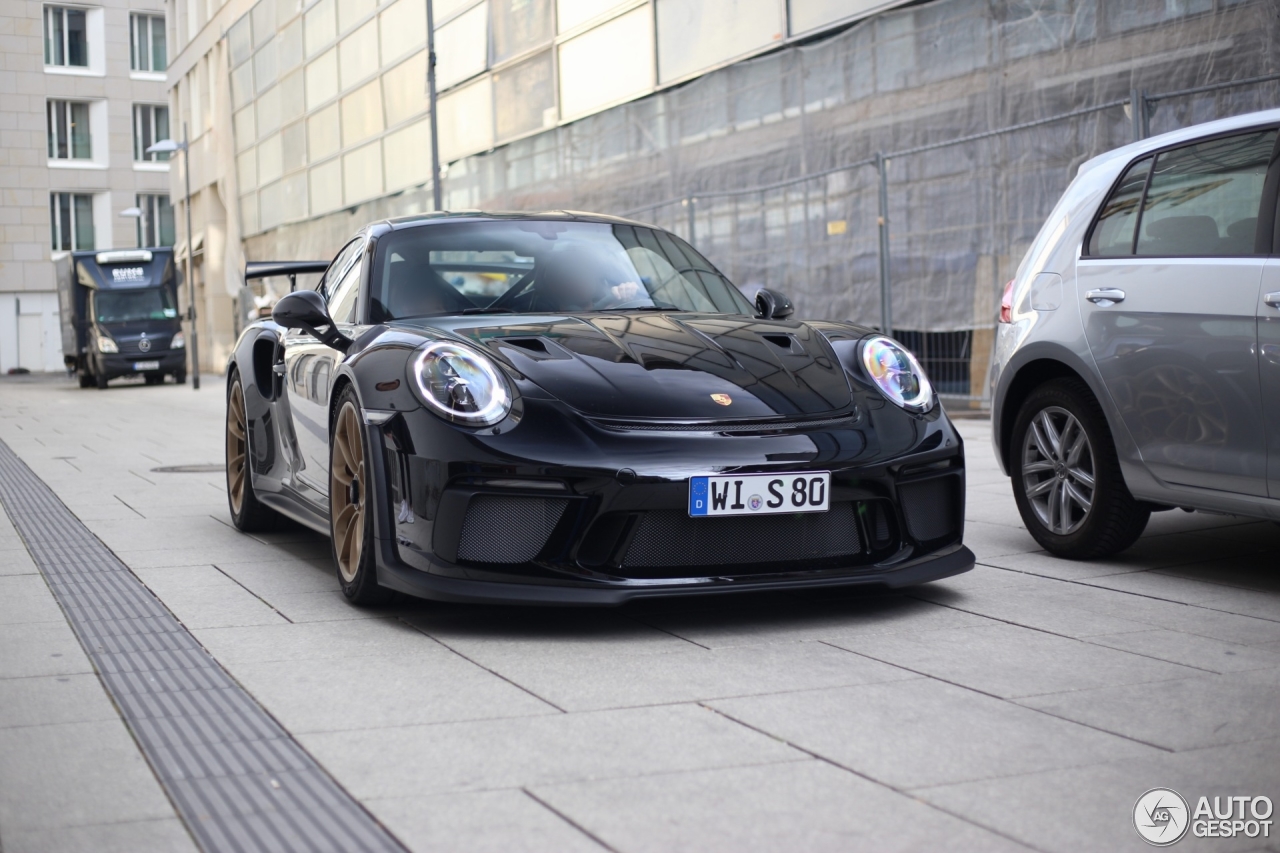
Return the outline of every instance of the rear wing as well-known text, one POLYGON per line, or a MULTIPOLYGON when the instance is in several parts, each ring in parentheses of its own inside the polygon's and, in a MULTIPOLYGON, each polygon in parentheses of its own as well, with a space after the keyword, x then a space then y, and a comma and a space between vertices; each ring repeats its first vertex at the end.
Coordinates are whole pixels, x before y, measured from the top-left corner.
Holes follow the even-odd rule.
POLYGON ((245 280, 257 279, 276 276, 287 276, 290 280, 290 288, 291 292, 296 289, 296 277, 301 274, 323 273, 329 266, 330 261, 263 261, 259 262, 247 262, 244 275, 245 280))

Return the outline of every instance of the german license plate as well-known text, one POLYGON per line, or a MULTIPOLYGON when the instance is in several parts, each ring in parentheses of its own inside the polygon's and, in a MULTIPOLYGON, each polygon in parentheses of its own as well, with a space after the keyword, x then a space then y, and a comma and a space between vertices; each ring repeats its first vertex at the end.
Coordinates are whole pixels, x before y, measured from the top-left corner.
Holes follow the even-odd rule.
POLYGON ((133 368, 135 372, 155 371, 159 369, 160 365, 160 361, 142 361, 133 363, 133 368))
POLYGON ((800 473, 763 474, 691 477, 689 481, 689 516, 765 515, 804 512, 826 512, 829 508, 830 472, 807 472, 800 473))

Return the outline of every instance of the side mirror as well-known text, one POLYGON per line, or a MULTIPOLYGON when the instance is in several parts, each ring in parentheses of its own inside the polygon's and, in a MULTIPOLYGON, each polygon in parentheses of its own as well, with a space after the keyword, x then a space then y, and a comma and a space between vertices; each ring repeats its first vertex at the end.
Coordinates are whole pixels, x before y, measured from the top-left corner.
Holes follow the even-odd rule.
POLYGON ((776 319, 781 320, 790 317, 794 312, 791 301, 781 293, 762 287, 757 294, 755 303, 758 315, 761 319, 776 319))
POLYGON ((283 327, 291 329, 303 329, 327 345, 346 354, 353 341, 340 333, 329 315, 323 298, 316 291, 304 290, 288 293, 277 302, 272 312, 272 320, 283 327))

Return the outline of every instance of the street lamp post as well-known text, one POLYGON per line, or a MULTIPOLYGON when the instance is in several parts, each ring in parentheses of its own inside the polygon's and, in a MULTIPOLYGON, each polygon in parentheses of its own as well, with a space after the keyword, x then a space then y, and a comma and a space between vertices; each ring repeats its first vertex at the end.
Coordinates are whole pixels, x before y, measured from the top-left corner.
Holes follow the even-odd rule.
POLYGON ((192 382, 194 391, 200 388, 199 358, 196 301, 196 294, 193 273, 193 249, 192 244, 189 142, 187 132, 187 122, 183 122, 183 141, 179 143, 172 140, 161 140, 146 149, 146 153, 170 153, 181 150, 184 154, 184 168, 185 194, 184 205, 186 224, 187 254, 186 261, 186 274, 189 297, 188 319, 190 323, 191 339, 190 345, 192 382))
POLYGON ((429 107, 433 202, 435 211, 442 211, 442 189, 440 180, 441 174, 438 147, 437 100, 436 83, 436 54, 434 48, 433 0, 425 0, 427 21, 427 80, 429 107))

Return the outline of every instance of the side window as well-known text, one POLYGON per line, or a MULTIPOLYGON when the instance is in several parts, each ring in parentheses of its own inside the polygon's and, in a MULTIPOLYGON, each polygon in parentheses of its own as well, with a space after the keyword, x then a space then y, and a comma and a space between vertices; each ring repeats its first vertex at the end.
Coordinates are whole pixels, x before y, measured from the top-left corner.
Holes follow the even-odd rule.
POLYGON ((326 270, 316 289, 328 302, 335 291, 338 283, 343 277, 353 256, 362 245, 362 240, 356 239, 345 245, 335 257, 326 270))
POLYGON ((353 323, 355 319, 355 312, 361 277, 363 256, 363 243, 360 243, 347 261, 346 269, 342 271, 341 276, 333 285, 328 296, 328 307, 330 315, 336 323, 353 323))
POLYGON ((1089 256, 1112 256, 1131 255, 1133 251, 1135 227, 1143 192, 1153 158, 1147 157, 1131 166, 1104 205, 1091 233, 1088 248, 1089 256))
POLYGON ((1158 256, 1237 256, 1254 254, 1258 217, 1267 169, 1277 136, 1275 129, 1203 142, 1162 153, 1157 158, 1143 206, 1136 248, 1137 255, 1158 256))

